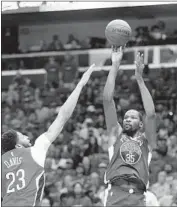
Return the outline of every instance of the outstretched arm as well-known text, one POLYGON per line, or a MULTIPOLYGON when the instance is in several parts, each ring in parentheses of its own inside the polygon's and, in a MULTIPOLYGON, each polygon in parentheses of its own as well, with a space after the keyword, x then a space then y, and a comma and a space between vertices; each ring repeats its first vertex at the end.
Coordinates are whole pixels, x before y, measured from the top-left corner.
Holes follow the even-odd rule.
POLYGON ((152 148, 156 148, 156 118, 155 109, 152 97, 143 80, 142 75, 144 67, 143 60, 143 55, 141 55, 138 52, 135 63, 136 65, 135 75, 140 91, 146 115, 145 124, 145 133, 147 137, 152 148))
POLYGON ((119 131, 117 132, 121 132, 122 129, 118 122, 117 118, 117 114, 114 101, 113 99, 115 87, 115 82, 117 74, 123 54, 122 48, 121 46, 119 50, 117 47, 113 47, 112 56, 112 66, 109 72, 107 80, 104 88, 103 97, 104 115, 105 113, 106 124, 109 137, 110 137, 108 145, 111 146, 113 145, 115 141, 114 136, 112 136, 112 132, 117 130, 119 131))

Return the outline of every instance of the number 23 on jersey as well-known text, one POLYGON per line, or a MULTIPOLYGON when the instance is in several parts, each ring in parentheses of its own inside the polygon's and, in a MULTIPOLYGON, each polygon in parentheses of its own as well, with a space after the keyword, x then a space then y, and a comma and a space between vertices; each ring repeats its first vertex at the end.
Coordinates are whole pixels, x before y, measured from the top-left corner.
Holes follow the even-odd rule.
POLYGON ((19 169, 16 173, 12 172, 10 172, 6 174, 6 179, 9 180, 10 180, 10 182, 7 188, 7 193, 12 193, 16 191, 17 190, 19 191, 20 190, 24 188, 25 188, 26 185, 25 180, 25 171, 23 169, 19 169))

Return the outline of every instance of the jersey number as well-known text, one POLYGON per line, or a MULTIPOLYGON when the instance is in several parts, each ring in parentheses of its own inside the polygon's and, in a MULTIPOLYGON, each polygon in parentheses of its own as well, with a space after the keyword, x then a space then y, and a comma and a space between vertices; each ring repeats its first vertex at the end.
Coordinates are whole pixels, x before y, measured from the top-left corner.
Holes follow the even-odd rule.
POLYGON ((23 169, 19 169, 16 173, 15 175, 13 172, 10 172, 6 174, 6 179, 11 180, 10 184, 9 184, 7 189, 7 193, 10 193, 15 192, 16 188, 18 190, 24 189, 22 188, 25 188, 25 171, 23 169), (18 185, 17 183, 16 187, 17 188, 13 187, 13 185, 16 180, 18 180, 18 185))
POLYGON ((130 163, 134 163, 135 161, 134 155, 132 154, 126 154, 126 161, 130 163))

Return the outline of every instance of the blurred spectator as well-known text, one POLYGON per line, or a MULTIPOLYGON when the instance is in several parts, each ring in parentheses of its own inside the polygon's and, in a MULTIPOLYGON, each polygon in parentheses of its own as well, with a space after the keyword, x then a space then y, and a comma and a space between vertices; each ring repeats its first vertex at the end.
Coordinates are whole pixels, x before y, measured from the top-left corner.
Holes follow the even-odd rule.
POLYGON ((171 164, 167 163, 166 165, 165 163, 164 170, 166 173, 167 174, 166 181, 168 183, 171 185, 173 181, 173 177, 174 179, 173 174, 174 170, 173 172, 173 166, 171 164))
POLYGON ((84 173, 86 176, 90 175, 91 170, 90 167, 91 169, 90 160, 89 158, 85 156, 84 158, 83 156, 82 164, 83 162, 84 169, 84 173))
POLYGON ((171 135, 168 140, 168 154, 173 157, 177 157, 177 135, 171 135))
POLYGON ((53 38, 53 39, 50 45, 49 46, 48 50, 51 51, 59 51, 63 49, 63 45, 58 35, 54 35, 53 38))
POLYGON ((93 132, 91 129, 89 132, 89 143, 88 147, 85 151, 84 156, 88 156, 92 154, 98 153, 99 151, 98 143, 96 137, 94 137, 93 132))
POLYGON ((147 45, 149 41, 149 38, 148 27, 144 27, 142 26, 137 28, 136 29, 136 33, 134 41, 136 41, 136 45, 147 45))
POLYGON ((166 35, 162 33, 161 27, 162 29, 161 25, 160 27, 157 25, 155 25, 151 27, 151 31, 150 34, 152 39, 156 41, 163 40, 167 39, 166 38, 166 35))
POLYGON ((73 192, 69 192, 67 195, 66 206, 73 206, 73 204, 75 200, 75 194, 73 192))
POLYGON ((170 195, 170 186, 166 181, 166 176, 167 178, 166 172, 162 171, 160 173, 159 171, 157 183, 153 184, 151 188, 152 192, 156 194, 155 195, 157 196, 157 199, 159 199, 166 195, 170 195))
POLYGON ((70 190, 72 189, 73 180, 73 177, 70 175, 65 175, 65 176, 63 180, 63 189, 67 188, 65 189, 70 190))
POLYGON ((92 45, 91 47, 91 41, 89 37, 85 38, 81 43, 81 47, 84 49, 91 49, 92 45))
POLYGON ((100 181, 98 173, 94 172, 92 173, 91 173, 90 177, 91 185, 96 187, 96 189, 97 191, 100 185, 100 182, 98 181, 100 181))
POLYGON ((76 175, 75 182, 80 182, 83 186, 85 181, 84 171, 84 167, 81 163, 77 166, 76 171, 76 175))
POLYGON ((177 182, 173 184, 172 183, 171 190, 171 194, 168 194, 164 195, 161 199, 160 197, 159 203, 160 201, 160 206, 177 206, 177 182))
POLYGON ((84 138, 86 140, 93 135, 95 137, 99 137, 99 133, 97 129, 95 128, 94 128, 93 124, 93 120, 90 118, 86 118, 88 119, 85 119, 83 126, 83 127, 80 132, 80 137, 84 138))
POLYGON ((166 39, 167 38, 165 28, 166 30, 166 26, 164 21, 158 21, 157 25, 159 28, 162 35, 162 39, 166 39))
POLYGON ((75 38, 73 34, 69 34, 67 44, 66 42, 65 49, 77 49, 81 48, 79 41, 75 38))
POLYGON ((47 44, 45 40, 41 40, 40 43, 40 51, 47 51, 47 44))
POLYGON ((19 98, 19 94, 16 89, 15 85, 10 85, 8 90, 7 95, 6 101, 9 105, 10 106, 16 102, 18 102, 19 98))
POLYGON ((58 205, 62 207, 66 206, 67 202, 67 191, 65 194, 65 192, 61 194, 60 199, 60 205, 58 205))
POLYGON ((40 40, 39 44, 35 45, 33 45, 29 48, 29 52, 40 52, 47 51, 48 50, 48 46, 45 40, 40 40))
POLYGON ((47 198, 43 198, 41 206, 48 206, 46 207, 52 206, 51 201, 51 200, 47 198))
POLYGON ((58 63, 55 61, 54 57, 50 57, 46 65, 45 64, 45 68, 47 72, 47 83, 53 87, 53 88, 57 88, 59 84, 59 67, 60 67, 58 63))
POLYGON ((18 66, 19 70, 22 70, 26 69, 25 64, 24 66, 24 61, 22 60, 20 60, 19 67, 18 66))
POLYGON ((37 117, 37 120, 36 121, 40 123, 42 123, 46 121, 50 116, 49 114, 50 112, 49 113, 49 108, 44 106, 42 101, 40 101, 36 108, 35 112, 37 117))
POLYGON ((75 200, 74 201, 73 206, 84 206, 82 207, 92 206, 92 203, 90 199, 85 194, 84 196, 83 185, 81 183, 77 182, 78 183, 75 183, 73 187, 75 196, 75 200))
POLYGON ((62 64, 62 69, 60 73, 60 78, 61 84, 64 83, 64 86, 67 87, 68 87, 72 89, 74 87, 73 82, 78 76, 78 69, 76 57, 72 56, 70 53, 66 53, 64 57, 64 60, 62 64))

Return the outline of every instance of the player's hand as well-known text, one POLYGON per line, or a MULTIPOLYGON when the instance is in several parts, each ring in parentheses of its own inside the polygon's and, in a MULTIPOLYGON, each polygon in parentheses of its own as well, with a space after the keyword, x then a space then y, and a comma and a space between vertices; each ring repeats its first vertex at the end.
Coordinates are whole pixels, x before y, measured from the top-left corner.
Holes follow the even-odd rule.
POLYGON ((112 57, 111 55, 112 61, 112 65, 116 65, 114 66, 119 67, 120 65, 121 59, 122 61, 123 53, 125 46, 124 47, 120 46, 122 47, 114 46, 112 46, 112 57))
POLYGON ((88 69, 86 72, 85 71, 80 81, 80 84, 83 86, 85 86, 89 79, 92 73, 95 69, 94 65, 95 67, 95 64, 92 64, 88 69))
POLYGON ((144 66, 144 57, 142 53, 141 55, 139 51, 138 54, 137 53, 135 64, 136 64, 135 75, 136 79, 142 79, 143 72, 144 66))

